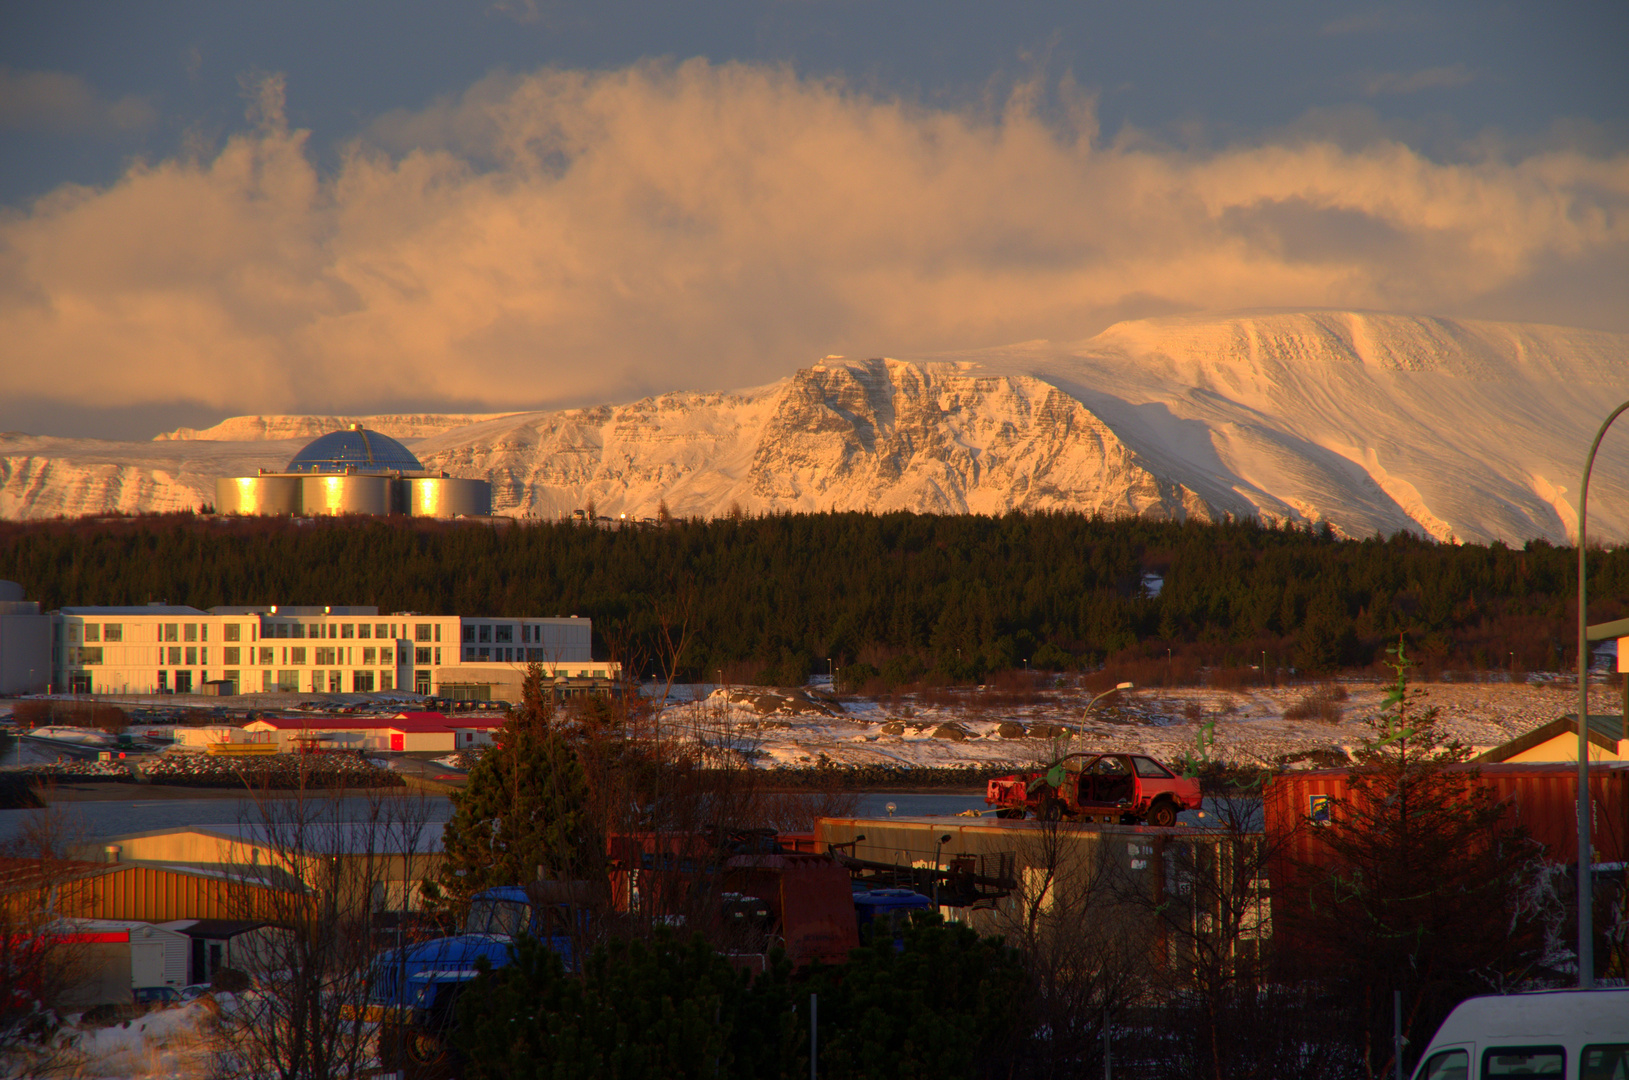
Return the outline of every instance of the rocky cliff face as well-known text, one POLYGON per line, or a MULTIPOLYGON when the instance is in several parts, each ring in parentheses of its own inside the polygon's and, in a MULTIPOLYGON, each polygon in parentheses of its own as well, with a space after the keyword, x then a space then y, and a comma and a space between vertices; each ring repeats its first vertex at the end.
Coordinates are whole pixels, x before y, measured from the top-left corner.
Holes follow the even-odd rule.
MULTIPOLYGON (((653 517, 663 504, 674 515, 840 510, 997 513, 1020 509, 1208 519, 1228 514, 1333 526, 1347 536, 1409 530, 1443 539, 1567 542, 1576 529, 1572 492, 1590 433, 1629 387, 1629 335, 1352 312, 1299 312, 1148 320, 1122 324, 1078 345, 1040 343, 911 361, 827 359, 768 386, 731 393, 670 393, 622 405, 539 413, 365 417, 242 417, 138 445, 0 434, 0 515, 16 518, 190 508, 213 499, 213 477, 282 467, 305 440, 354 421, 403 439, 429 468, 492 480, 498 512, 553 518, 592 505, 601 516, 653 517)), ((1591 536, 1629 540, 1629 456, 1608 442, 1591 488, 1591 536)))

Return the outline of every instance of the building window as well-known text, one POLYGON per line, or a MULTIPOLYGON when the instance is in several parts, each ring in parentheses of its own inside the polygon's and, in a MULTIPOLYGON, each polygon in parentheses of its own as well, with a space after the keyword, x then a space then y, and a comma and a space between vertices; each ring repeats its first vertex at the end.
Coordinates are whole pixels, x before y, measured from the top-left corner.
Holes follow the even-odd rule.
POLYGON ((122 624, 110 623, 103 626, 103 641, 111 643, 122 642, 122 624))
POLYGON ((437 623, 434 628, 434 641, 438 643, 442 640, 441 635, 442 631, 441 624, 437 623))
POLYGON ((274 647, 261 647, 259 650, 259 665, 267 667, 271 666, 275 661, 275 651, 274 647))
POLYGON ((370 671, 354 671, 353 676, 353 692, 362 693, 372 692, 374 688, 374 674, 370 671))
POLYGON ((241 671, 237 670, 227 670, 222 673, 223 680, 231 684, 231 691, 235 693, 239 687, 241 671))
POLYGON ((328 691, 335 694, 342 692, 342 671, 334 670, 329 672, 328 691))
POLYGON ((478 649, 478 660, 485 661, 490 658, 490 648, 483 647, 478 649))
POLYGON ((299 672, 295 670, 278 670, 277 675, 277 689, 281 692, 298 692, 300 688, 299 679, 299 672))
POLYGON ((188 666, 197 666, 198 662, 198 650, 196 646, 187 646, 184 651, 185 653, 185 659, 184 663, 188 666))
POLYGON ((277 623, 272 625, 268 628, 273 632, 269 636, 276 638, 287 638, 290 636, 288 623, 277 623))
POLYGON ((270 669, 262 672, 262 692, 270 693, 274 690, 273 673, 270 669))
POLYGON ((292 647, 290 650, 291 658, 290 663, 296 666, 305 666, 307 650, 303 647, 292 647))
POLYGON ((513 643, 513 627, 509 625, 500 625, 495 628, 495 641, 501 643, 513 643))
POLYGON ((362 649, 363 658, 362 663, 367 666, 373 666, 376 662, 376 649, 372 647, 367 647, 362 649))
POLYGON ((161 670, 157 672, 157 689, 160 693, 164 693, 168 692, 167 672, 161 670))
MULTIPOLYGON (((306 624, 295 623, 290 625, 290 636, 295 639, 302 639, 306 633, 306 624)), ((317 635, 313 634, 311 636, 315 637, 317 635)))
MULTIPOLYGON (((103 649, 99 646, 92 647, 87 646, 78 648, 78 656, 77 663, 87 666, 101 665, 103 661, 103 649)), ((71 652, 69 662, 73 662, 71 652)))
POLYGON ((415 628, 415 640, 418 642, 431 642, 432 630, 431 624, 417 624, 415 628))
POLYGON ((340 639, 354 639, 356 627, 355 624, 346 623, 340 625, 340 639))
POLYGON ((192 691, 192 672, 188 671, 177 671, 175 674, 175 692, 178 694, 190 694, 192 691))
POLYGON ((209 665, 208 647, 204 646, 200 648, 200 665, 209 665))
POLYGON ((431 659, 431 649, 424 647, 415 648, 415 663, 421 665, 429 666, 431 659))
POLYGON ((466 643, 475 642, 475 626, 466 624, 462 629, 462 640, 466 643))
POLYGON ((240 647, 226 646, 223 649, 223 663, 234 665, 240 663, 240 647))
POLYGON ((336 656, 336 649, 333 647, 318 647, 313 650, 314 656, 314 664, 322 666, 331 666, 337 663, 336 656))
POLYGON ((198 640, 198 625, 194 623, 188 623, 183 625, 183 640, 189 642, 194 642, 198 640))
POLYGON ((476 659, 476 650, 473 648, 465 648, 463 651, 463 659, 466 661, 472 661, 476 659))
POLYGON ((394 676, 392 671, 382 671, 380 674, 380 690, 384 692, 391 692, 394 688, 394 676))
POLYGON ((236 642, 241 640, 241 624, 231 623, 223 625, 223 640, 227 642, 236 642))
POLYGON ((172 623, 170 624, 163 624, 162 631, 163 635, 162 640, 166 642, 174 642, 179 640, 179 624, 172 623))
POLYGON ((180 666, 182 662, 181 660, 182 652, 181 647, 173 646, 168 648, 168 662, 170 666, 180 666))
POLYGON ((491 635, 492 629, 491 625, 484 624, 479 627, 479 641, 483 643, 490 643, 492 639, 491 635))
POLYGON ((543 649, 533 647, 526 650, 528 662, 541 662, 543 659, 543 649))
POLYGON ((438 647, 434 649, 434 666, 440 666, 442 662, 441 659, 441 649, 438 647))
POLYGON ((372 636, 372 624, 361 623, 357 625, 357 636, 362 639, 370 639, 372 636))
POLYGON ((84 641, 88 643, 100 641, 100 626, 97 624, 86 624, 84 627, 84 641))
POLYGON ((209 639, 208 632, 209 628, 209 624, 200 624, 200 640, 206 643, 209 639))

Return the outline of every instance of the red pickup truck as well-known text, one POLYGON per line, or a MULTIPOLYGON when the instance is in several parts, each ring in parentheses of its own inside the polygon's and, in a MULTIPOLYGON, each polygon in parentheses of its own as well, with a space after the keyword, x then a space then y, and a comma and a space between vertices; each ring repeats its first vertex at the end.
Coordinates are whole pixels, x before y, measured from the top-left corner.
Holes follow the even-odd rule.
POLYGON ((1021 818, 1032 815, 1043 820, 1096 821, 1169 827, 1176 823, 1178 813, 1202 805, 1199 780, 1186 778, 1144 754, 1069 754, 1045 771, 994 778, 988 782, 986 804, 999 807, 998 817, 1021 818))

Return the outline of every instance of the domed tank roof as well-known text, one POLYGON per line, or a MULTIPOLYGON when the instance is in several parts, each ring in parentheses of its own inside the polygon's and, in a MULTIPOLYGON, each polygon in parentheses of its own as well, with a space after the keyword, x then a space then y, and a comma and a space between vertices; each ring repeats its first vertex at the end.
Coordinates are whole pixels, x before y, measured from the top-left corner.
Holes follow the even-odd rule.
POLYGON ((342 473, 352 469, 363 472, 382 471, 423 472, 423 466, 407 448, 392 438, 353 424, 349 429, 328 433, 309 443, 290 461, 287 471, 293 473, 342 473))

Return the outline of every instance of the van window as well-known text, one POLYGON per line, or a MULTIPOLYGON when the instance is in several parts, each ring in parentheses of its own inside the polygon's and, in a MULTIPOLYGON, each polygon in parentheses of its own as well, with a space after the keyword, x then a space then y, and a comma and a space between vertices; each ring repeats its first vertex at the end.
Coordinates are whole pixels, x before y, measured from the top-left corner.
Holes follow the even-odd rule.
POLYGON ((1484 1052, 1482 1062, 1482 1076, 1486 1078, 1519 1076, 1563 1079, 1565 1067, 1565 1049, 1560 1046, 1522 1046, 1518 1047, 1491 1047, 1484 1052))
POLYGON ((1429 1058, 1415 1075, 1415 1080, 1467 1080, 1469 1061, 1466 1050, 1457 1049, 1440 1052, 1429 1058))
POLYGON ((1595 1044, 1584 1046, 1581 1057, 1580 1080, 1629 1080, 1629 1043, 1595 1044))

